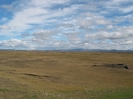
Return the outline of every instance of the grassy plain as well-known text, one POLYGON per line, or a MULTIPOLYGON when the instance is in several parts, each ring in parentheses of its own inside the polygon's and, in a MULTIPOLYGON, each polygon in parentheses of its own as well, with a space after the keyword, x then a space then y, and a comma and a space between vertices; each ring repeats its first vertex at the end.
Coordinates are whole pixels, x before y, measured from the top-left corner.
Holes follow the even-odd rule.
POLYGON ((19 51, 0 51, 0 99, 133 99, 133 53, 113 53, 93 52, 51 52, 19 51), (128 65, 129 69, 119 68, 98 67, 94 67, 91 65, 98 64, 104 64, 102 63, 114 64, 118 64, 122 63, 128 65))

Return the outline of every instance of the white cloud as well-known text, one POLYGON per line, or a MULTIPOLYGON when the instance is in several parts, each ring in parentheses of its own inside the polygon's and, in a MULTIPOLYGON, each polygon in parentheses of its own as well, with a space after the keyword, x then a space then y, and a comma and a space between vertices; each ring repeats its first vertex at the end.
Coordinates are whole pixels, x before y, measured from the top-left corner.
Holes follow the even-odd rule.
POLYGON ((125 40, 125 41, 120 43, 120 45, 132 45, 133 44, 133 40, 125 40))
POLYGON ((26 31, 28 29, 33 28, 28 24, 40 24, 44 22, 43 18, 40 16, 38 15, 41 15, 42 13, 42 15, 47 13, 48 12, 44 9, 38 8, 27 8, 29 9, 25 9, 22 11, 15 13, 14 18, 7 24, 11 26, 12 26, 12 31, 21 32, 26 31))
POLYGON ((45 7, 51 7, 51 5, 58 4, 66 4, 71 0, 57 0, 59 1, 55 0, 30 0, 30 1, 29 5, 32 6, 30 5, 34 6, 45 7))
POLYGON ((2 5, 1 7, 8 10, 8 11, 12 11, 13 9, 13 5, 2 5))
POLYGON ((30 39, 37 47, 43 47, 48 46, 48 47, 52 44, 48 44, 52 42, 53 45, 54 41, 54 35, 53 37, 54 33, 55 32, 48 30, 40 30, 32 34, 33 37, 30 39))
POLYGON ((53 31, 47 30, 41 30, 39 31, 38 31, 34 33, 33 34, 34 37, 37 38, 45 40, 45 39, 49 39, 50 36, 53 35, 53 31))
POLYGON ((129 6, 129 7, 119 9, 121 10, 125 13, 133 11, 133 6, 129 6))
MULTIPOLYGON (((122 13, 120 12, 124 13, 128 13, 133 11, 132 8, 133 10, 133 4, 132 3, 133 1, 131 0, 110 0, 110 1, 105 3, 105 5, 104 5, 108 12, 110 9, 110 11, 115 12, 122 13)), ((108 13, 110 13, 109 11, 108 13)))
POLYGON ((11 27, 7 25, 3 25, 1 26, 0 27, 0 31, 1 29, 4 30, 10 30, 11 28, 11 27))
POLYGON ((67 33, 66 36, 69 42, 74 43, 80 42, 81 40, 80 36, 79 38, 79 33, 73 32, 71 33, 67 33))
POLYGON ((87 1, 89 0, 79 0, 75 1, 69 0, 29 0, 28 2, 25 0, 21 1, 21 0, 9 5, 3 5, 2 7, 8 10, 12 10, 12 14, 13 14, 12 18, 8 19, 3 17, 4 18, 0 21, 5 23, 1 25, 0 24, 0 28, 1 34, 5 35, 9 35, 15 39, 8 40, 1 42, 1 46, 11 47, 15 48, 20 45, 25 48, 34 48, 38 49, 42 48, 42 49, 47 47, 52 48, 92 48, 97 49, 95 48, 116 49, 114 48, 119 49, 125 47, 127 50, 129 46, 133 46, 132 44, 133 30, 132 23, 133 17, 132 19, 132 14, 127 14, 127 12, 131 12, 132 10, 132 5, 127 6, 123 4, 127 4, 132 1, 128 0, 103 0, 96 2, 98 1, 93 0, 87 1), (16 39, 20 34, 21 38, 23 35, 23 40, 16 39), (31 43, 32 47, 28 47, 31 43), (82 2, 82 4, 79 3, 82 2))
MULTIPOLYGON (((46 6, 51 7, 55 4, 64 4, 68 2, 70 0, 62 0, 54 1, 50 0, 52 1, 36 0, 32 0, 25 5, 25 7, 24 7, 18 11, 14 12, 13 19, 12 19, 6 24, 12 27, 11 30, 12 34, 14 32, 20 33, 25 31, 29 29, 33 29, 35 27, 32 25, 36 24, 44 26, 45 25, 53 22, 57 22, 57 20, 58 20, 59 23, 60 21, 61 20, 55 19, 57 18, 64 17, 64 16, 73 14, 74 11, 80 7, 76 6, 75 5, 68 8, 59 9, 55 9, 47 8, 48 7, 46 6)), ((19 3, 18 7, 20 5, 19 3)), ((59 24, 57 23, 55 23, 57 24, 59 24)))
POLYGON ((34 49, 34 46, 30 45, 30 43, 28 43, 28 42, 16 39, 12 39, 10 40, 6 40, 0 41, 0 44, 1 48, 8 49, 20 49, 18 50, 23 49, 32 49, 30 50, 34 49))
POLYGON ((109 29, 113 29, 113 26, 111 25, 107 25, 106 28, 109 29))

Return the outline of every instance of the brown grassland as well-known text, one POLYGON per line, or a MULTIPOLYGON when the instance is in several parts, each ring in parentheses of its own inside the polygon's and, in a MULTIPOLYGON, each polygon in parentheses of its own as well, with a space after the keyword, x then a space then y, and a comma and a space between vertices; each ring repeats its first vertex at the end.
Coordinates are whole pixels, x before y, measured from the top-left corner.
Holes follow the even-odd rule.
POLYGON ((54 52, 20 51, 0 51, 0 99, 133 99, 133 53, 124 53, 90 52, 54 52), (113 64, 120 64, 122 63, 127 65, 130 69, 118 68, 98 67, 94 67, 91 65, 98 64, 104 64, 102 63, 113 64))

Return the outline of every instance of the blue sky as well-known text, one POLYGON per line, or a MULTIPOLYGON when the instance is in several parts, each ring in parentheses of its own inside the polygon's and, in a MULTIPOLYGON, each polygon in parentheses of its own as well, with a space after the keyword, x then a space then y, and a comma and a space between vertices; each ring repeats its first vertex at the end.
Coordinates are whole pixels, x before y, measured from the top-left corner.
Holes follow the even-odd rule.
POLYGON ((111 50, 109 49, 124 50, 129 50, 127 49, 133 50, 133 0, 1 0, 0 3, 0 49, 5 49, 34 50, 57 49, 71 49, 75 48, 92 49, 104 49, 111 50))

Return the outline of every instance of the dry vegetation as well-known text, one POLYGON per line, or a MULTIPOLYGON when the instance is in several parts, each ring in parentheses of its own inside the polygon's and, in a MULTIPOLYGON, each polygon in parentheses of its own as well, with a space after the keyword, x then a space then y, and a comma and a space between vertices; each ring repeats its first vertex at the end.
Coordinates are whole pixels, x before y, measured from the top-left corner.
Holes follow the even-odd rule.
POLYGON ((0 51, 0 99, 133 99, 133 53, 114 53, 82 52, 45 52, 23 51, 0 51), (122 64, 120 63, 128 65, 129 69, 119 68, 98 67, 93 67, 94 64, 122 64))

